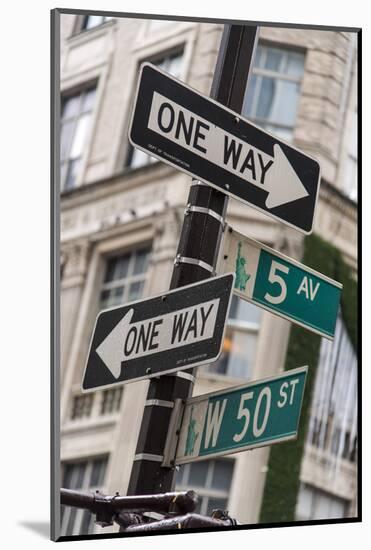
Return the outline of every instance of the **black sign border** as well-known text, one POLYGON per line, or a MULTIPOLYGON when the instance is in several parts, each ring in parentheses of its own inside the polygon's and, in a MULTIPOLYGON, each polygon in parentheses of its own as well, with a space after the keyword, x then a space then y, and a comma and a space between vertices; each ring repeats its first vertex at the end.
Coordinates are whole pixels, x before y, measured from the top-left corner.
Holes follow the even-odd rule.
POLYGON ((210 363, 217 360, 222 350, 228 314, 232 297, 235 278, 235 273, 227 273, 188 285, 153 296, 131 302, 124 305, 102 310, 97 316, 91 338, 81 386, 81 392, 86 393, 102 388, 107 389, 121 385, 135 382, 210 363), (177 311, 170 303, 173 296, 175 301, 180 294, 184 294, 198 286, 202 295, 201 301, 198 293, 193 300, 191 295, 187 297, 186 305, 182 305, 179 309, 220 297, 220 303, 213 338, 161 352, 161 364, 154 366, 154 354, 131 360, 116 380, 95 350, 117 324, 132 307, 136 305, 132 321, 143 320, 165 314, 169 311, 177 311), (187 348, 186 356, 195 357, 202 355, 203 359, 199 361, 179 363, 183 348, 187 348), (178 365, 164 370, 162 365, 168 362, 174 363, 178 361, 178 365), (228 297, 223 297, 221 291, 229 288, 228 297), (152 369, 150 373, 138 375, 138 371, 145 372, 148 368, 152 369), (98 382, 103 377, 108 378, 107 383, 98 382), (146 310, 146 316, 139 316, 142 310, 146 310), (207 350, 205 358, 205 346, 207 346, 207 350), (87 387, 83 387, 87 380, 87 387), (219 289, 220 296, 216 295, 219 289), (110 319, 107 323, 107 314, 110 319))

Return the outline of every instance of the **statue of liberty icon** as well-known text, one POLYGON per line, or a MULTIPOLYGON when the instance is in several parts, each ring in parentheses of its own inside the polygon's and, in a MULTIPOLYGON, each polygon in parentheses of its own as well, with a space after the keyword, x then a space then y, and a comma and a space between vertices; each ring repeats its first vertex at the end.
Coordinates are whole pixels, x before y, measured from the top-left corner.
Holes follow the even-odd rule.
POLYGON ((241 250, 242 244, 240 241, 238 244, 238 252, 236 260, 236 267, 235 271, 236 275, 235 285, 234 286, 236 289, 244 291, 246 288, 246 282, 250 279, 251 275, 246 272, 245 267, 247 261, 246 258, 241 255, 241 250))
POLYGON ((189 455, 193 454, 194 450, 194 446, 199 435, 200 434, 195 431, 196 420, 192 418, 193 412, 193 405, 191 408, 190 420, 189 420, 187 437, 186 441, 185 450, 185 455, 189 455))

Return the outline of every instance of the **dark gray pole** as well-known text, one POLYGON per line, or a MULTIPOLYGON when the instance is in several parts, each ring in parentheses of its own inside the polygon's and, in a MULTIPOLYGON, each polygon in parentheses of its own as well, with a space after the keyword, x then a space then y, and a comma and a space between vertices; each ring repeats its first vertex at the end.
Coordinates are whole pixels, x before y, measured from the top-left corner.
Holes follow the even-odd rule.
MULTIPOLYGON (((163 492, 172 490, 174 479, 174 468, 161 467, 172 408, 176 398, 186 399, 190 396, 194 381, 191 369, 173 374, 151 379, 148 392, 128 489, 128 495, 137 495, 163 492)), ((228 196, 194 179, 191 186, 171 282, 171 289, 178 288, 211 277, 215 268, 227 208, 228 196)), ((241 111, 257 38, 258 28, 254 26, 225 25, 213 79, 210 96, 222 104, 239 113, 241 111)))

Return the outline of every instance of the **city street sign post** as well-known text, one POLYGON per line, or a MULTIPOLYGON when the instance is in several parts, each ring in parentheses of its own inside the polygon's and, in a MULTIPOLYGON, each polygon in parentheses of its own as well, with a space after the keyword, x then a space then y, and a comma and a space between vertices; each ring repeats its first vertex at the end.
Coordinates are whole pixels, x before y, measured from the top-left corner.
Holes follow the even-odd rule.
POLYGON ((83 391, 145 379, 211 362, 217 359, 220 353, 234 280, 234 274, 230 273, 164 293, 158 296, 102 311, 98 315, 93 333, 82 385, 83 391))
POLYGON ((138 88, 128 137, 134 146, 168 164, 196 178, 306 234, 312 231, 314 214, 319 190, 320 168, 316 160, 248 121, 235 112, 177 80, 147 62, 141 66, 138 88))
POLYGON ((218 273, 235 271, 236 277, 234 291, 240 297, 308 329, 329 339, 333 340, 340 300, 342 285, 320 273, 238 232, 227 226, 224 233, 217 269, 218 273))
MULTIPOLYGON (((177 465, 197 461, 277 443, 296 438, 297 434, 306 377, 308 366, 287 371, 263 380, 255 381, 236 387, 191 398, 186 401, 180 423, 180 428, 173 424, 180 432, 173 462, 177 465)), ((164 456, 165 462, 171 460, 171 456, 164 456)), ((168 438, 174 438, 173 434, 169 432, 168 438)))
MULTIPOLYGON (((191 394, 195 378, 193 368, 180 372, 176 372, 150 380, 130 478, 127 490, 128 495, 159 493, 171 490, 174 485, 174 467, 162 467, 165 442, 174 402, 178 399, 187 399, 191 394)), ((187 209, 184 215, 170 286, 173 289, 210 278, 215 269, 228 201, 228 195, 198 180, 191 183, 186 203, 187 209)), ((210 89, 210 96, 220 104, 224 105, 236 112, 241 112, 259 34, 258 27, 253 25, 235 25, 225 24, 223 30, 210 89)), ((143 110, 148 107, 143 103, 143 110)))

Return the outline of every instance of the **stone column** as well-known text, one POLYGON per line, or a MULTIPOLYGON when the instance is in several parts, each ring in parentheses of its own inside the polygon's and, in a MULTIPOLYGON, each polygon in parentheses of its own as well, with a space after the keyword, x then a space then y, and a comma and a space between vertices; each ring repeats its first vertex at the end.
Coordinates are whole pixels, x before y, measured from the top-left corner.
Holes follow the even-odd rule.
POLYGON ((73 336, 76 325, 77 315, 79 310, 83 288, 85 282, 90 252, 90 245, 88 241, 81 241, 70 244, 62 245, 61 262, 60 312, 61 342, 61 385, 63 384, 64 376, 71 346, 73 336))

